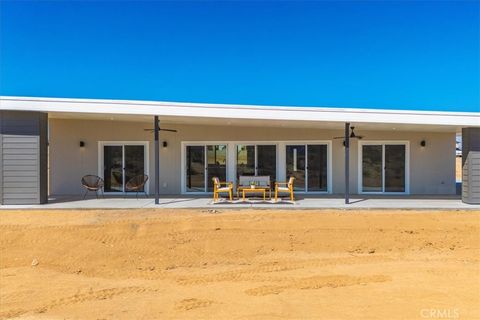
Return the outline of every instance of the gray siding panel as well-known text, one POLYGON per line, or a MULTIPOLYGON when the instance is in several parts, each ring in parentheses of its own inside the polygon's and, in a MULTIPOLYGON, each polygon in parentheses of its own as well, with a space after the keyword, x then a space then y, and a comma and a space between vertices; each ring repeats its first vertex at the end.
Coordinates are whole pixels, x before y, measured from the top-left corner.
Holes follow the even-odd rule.
POLYGON ((23 199, 4 199, 4 200, 3 204, 8 205, 29 205, 36 202, 36 198, 25 198, 23 199))
POLYGON ((4 153, 3 146, 3 124, 4 112, 0 110, 0 205, 4 203, 3 194, 3 181, 4 177, 3 164, 3 157, 4 153))
POLYGON ((468 175, 469 175, 468 179, 469 183, 468 198, 468 203, 480 203, 480 151, 470 151, 467 159, 466 164, 468 164, 468 175))
MULTIPOLYGON (((39 147, 38 143, 5 143, 4 141, 3 146, 6 149, 23 149, 34 150, 38 148, 39 147)), ((11 151, 14 152, 14 150, 11 151)))
POLYGON ((462 131, 462 201, 466 203, 475 204, 480 204, 480 128, 464 128, 462 131))
POLYGON ((46 202, 46 190, 42 192, 42 188, 46 189, 47 184, 46 177, 42 172, 47 170, 46 147, 47 115, 41 113, 27 112, 0 111, 0 133, 1 137, 0 142, 0 168, 1 184, 0 203, 5 204, 36 204, 46 202))
POLYGON ((10 194, 21 194, 19 193, 28 194, 37 194, 37 188, 21 187, 18 188, 14 187, 9 187, 8 189, 8 193, 5 193, 6 197, 7 196, 10 194))
MULTIPOLYGON (((3 172, 3 181, 12 181, 7 179, 13 179, 18 178, 16 179, 21 179, 24 177, 28 177, 32 176, 32 172, 27 170, 21 170, 17 171, 13 170, 9 170, 11 171, 3 172)), ((31 170, 34 171, 36 170, 31 170)))
POLYGON ((33 181, 29 181, 17 182, 19 181, 11 182, 4 182, 4 194, 11 193, 11 188, 27 188, 25 189, 32 188, 38 188, 37 183, 38 185, 38 177, 35 178, 31 180, 33 181))
MULTIPOLYGON (((36 171, 38 170, 38 166, 36 165, 12 165, 6 166, 8 165, 3 165, 4 174, 9 172, 10 171, 36 171)), ((38 175, 38 172, 37 173, 38 175)))
POLYGON ((4 193, 4 200, 7 199, 38 199, 38 192, 29 193, 23 192, 19 192, 15 193, 4 193))
POLYGON ((24 154, 4 154, 3 157, 4 160, 31 160, 38 161, 38 155, 34 153, 28 153, 24 154))
POLYGON ((3 155, 3 172, 4 176, 3 181, 3 198, 5 203, 17 203, 25 201, 29 201, 32 203, 40 203, 39 192, 40 181, 39 174, 39 136, 19 136, 3 135, 3 150, 10 151, 3 155), (24 153, 19 155, 15 155, 15 150, 29 150, 29 153, 24 153), (19 177, 18 172, 23 172, 19 177))
POLYGON ((4 143, 37 143, 38 139, 38 137, 36 136, 21 136, 21 137, 14 135, 5 135, 7 134, 3 135, 3 139, 4 143))
POLYGON ((10 183, 29 182, 31 182, 29 183, 38 181, 38 177, 31 174, 30 176, 18 176, 4 177, 3 182, 5 184, 10 183))
POLYGON ((35 166, 38 164, 38 160, 35 159, 31 160, 24 160, 16 159, 18 160, 9 159, 5 159, 4 157, 3 162, 3 163, 5 167, 10 166, 14 167, 15 166, 22 166, 20 167, 27 166, 35 166))
POLYGON ((27 154, 38 154, 38 151, 29 149, 10 149, 6 150, 3 150, 3 154, 5 155, 10 154, 14 155, 27 154))

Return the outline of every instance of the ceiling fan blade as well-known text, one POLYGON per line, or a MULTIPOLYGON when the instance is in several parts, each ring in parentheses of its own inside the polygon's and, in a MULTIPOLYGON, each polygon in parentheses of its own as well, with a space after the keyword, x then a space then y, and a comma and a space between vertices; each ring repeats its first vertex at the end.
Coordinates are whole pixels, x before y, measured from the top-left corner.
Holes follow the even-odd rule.
MULTIPOLYGON (((165 129, 159 128, 159 131, 177 132, 177 130, 173 129, 165 129)), ((155 130, 151 128, 145 128, 144 131, 154 132, 153 131, 155 130)))

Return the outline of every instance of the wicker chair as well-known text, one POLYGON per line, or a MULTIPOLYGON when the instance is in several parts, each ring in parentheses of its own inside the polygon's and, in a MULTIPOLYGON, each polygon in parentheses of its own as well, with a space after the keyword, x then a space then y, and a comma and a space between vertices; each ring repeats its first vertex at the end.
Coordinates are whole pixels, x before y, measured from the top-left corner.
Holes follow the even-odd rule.
POLYGON ((136 197, 138 200, 138 195, 139 191, 144 193, 146 198, 148 198, 148 196, 144 187, 149 178, 148 175, 137 175, 129 180, 126 184, 125 187, 125 191, 130 192, 136 192, 136 197))
POLYGON ((97 199, 98 197, 98 191, 100 190, 102 193, 102 198, 103 196, 103 189, 104 183, 103 179, 95 175, 86 175, 82 177, 81 182, 82 186, 86 189, 83 199, 85 199, 89 191, 94 192, 95 192, 97 199))

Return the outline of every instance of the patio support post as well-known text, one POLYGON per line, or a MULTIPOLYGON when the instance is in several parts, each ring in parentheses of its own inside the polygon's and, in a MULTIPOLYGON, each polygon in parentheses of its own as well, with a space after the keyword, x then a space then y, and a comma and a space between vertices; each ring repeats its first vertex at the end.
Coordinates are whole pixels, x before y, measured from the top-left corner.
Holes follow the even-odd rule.
POLYGON ((155 175, 155 187, 154 185, 155 193, 155 204, 159 204, 159 187, 160 183, 159 178, 159 147, 159 120, 158 116, 154 116, 154 143, 155 163, 155 167, 154 171, 155 175))
POLYGON ((345 123, 345 137, 344 141, 345 147, 345 204, 349 204, 349 145, 350 147, 349 133, 350 123, 345 123))

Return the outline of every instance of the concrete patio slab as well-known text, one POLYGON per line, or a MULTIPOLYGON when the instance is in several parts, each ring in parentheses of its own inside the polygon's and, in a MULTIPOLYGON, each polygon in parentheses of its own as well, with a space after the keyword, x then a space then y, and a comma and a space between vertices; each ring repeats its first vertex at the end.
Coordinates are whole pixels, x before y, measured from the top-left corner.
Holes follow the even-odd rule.
POLYGON ((155 205, 153 198, 121 198, 117 197, 99 198, 88 198, 84 200, 79 197, 51 197, 48 204, 38 205, 2 205, 0 209, 127 209, 150 208, 168 208, 189 209, 193 208, 220 209, 240 209, 244 208, 275 209, 434 209, 480 210, 480 205, 471 205, 463 203, 459 197, 440 197, 436 196, 426 197, 403 196, 393 197, 355 197, 351 199, 351 204, 345 205, 343 197, 333 196, 311 197, 299 198, 296 202, 284 201, 274 202, 270 200, 265 201, 259 200, 249 200, 245 202, 238 200, 231 202, 224 200, 214 203, 210 197, 162 196, 159 205, 155 205))

